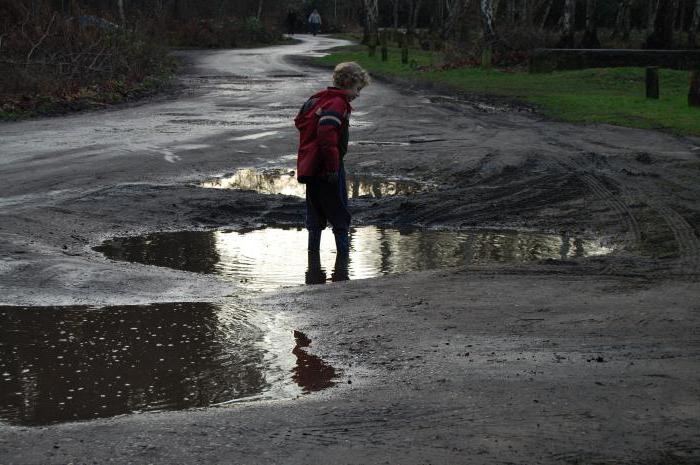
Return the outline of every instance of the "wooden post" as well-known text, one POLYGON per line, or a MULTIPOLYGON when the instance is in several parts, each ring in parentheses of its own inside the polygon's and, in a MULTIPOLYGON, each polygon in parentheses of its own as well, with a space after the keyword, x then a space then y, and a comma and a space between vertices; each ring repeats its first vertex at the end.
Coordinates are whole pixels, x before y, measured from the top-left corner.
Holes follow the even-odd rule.
POLYGON ((482 52, 481 63, 482 70, 483 69, 490 69, 492 66, 492 48, 490 45, 486 45, 482 52))
POLYGON ((696 107, 700 107, 700 71, 697 70, 690 73, 690 81, 688 98, 688 102, 689 106, 696 107))
POLYGON ((408 64, 408 44, 409 40, 407 35, 404 35, 402 40, 401 49, 402 47, 401 56, 401 63, 404 64, 408 64))
POLYGON ((389 33, 385 32, 381 34, 381 58, 383 62, 388 61, 388 47, 387 43, 388 39, 388 34, 389 33))
POLYGON ((658 75, 659 67, 646 67, 646 97, 650 99, 659 99, 659 73, 658 75))

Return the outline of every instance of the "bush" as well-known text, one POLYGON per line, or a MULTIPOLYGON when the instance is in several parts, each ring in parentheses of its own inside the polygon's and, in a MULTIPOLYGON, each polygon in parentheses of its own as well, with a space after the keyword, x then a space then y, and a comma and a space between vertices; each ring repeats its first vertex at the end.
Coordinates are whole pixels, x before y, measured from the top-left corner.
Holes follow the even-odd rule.
POLYGON ((6 114, 20 114, 33 108, 44 113, 48 108, 68 103, 73 107, 78 100, 94 99, 110 102, 124 99, 130 92, 141 87, 142 82, 150 76, 165 75, 173 71, 174 63, 167 55, 167 50, 156 41, 135 30, 125 30, 103 18, 83 15, 67 17, 51 9, 48 2, 35 9, 29 0, 1 3, 0 15, 4 20, 0 27, 0 57, 0 105, 6 114))
POLYGON ((232 17, 213 19, 193 19, 186 21, 172 21, 168 24, 166 38, 170 46, 181 47, 229 48, 262 44, 269 44, 281 39, 281 34, 276 31, 268 30, 262 22, 254 16, 243 19, 232 17))

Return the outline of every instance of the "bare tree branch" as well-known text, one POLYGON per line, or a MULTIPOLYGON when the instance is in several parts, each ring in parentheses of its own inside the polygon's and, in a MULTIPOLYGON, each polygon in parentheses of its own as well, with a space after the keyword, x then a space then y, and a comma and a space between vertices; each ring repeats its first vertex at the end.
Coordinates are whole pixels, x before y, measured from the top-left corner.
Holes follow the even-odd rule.
POLYGON ((26 58, 26 62, 29 63, 34 52, 37 48, 46 38, 49 34, 54 21, 57 15, 58 14, 54 13, 49 23, 45 32, 35 45, 34 43, 26 58))

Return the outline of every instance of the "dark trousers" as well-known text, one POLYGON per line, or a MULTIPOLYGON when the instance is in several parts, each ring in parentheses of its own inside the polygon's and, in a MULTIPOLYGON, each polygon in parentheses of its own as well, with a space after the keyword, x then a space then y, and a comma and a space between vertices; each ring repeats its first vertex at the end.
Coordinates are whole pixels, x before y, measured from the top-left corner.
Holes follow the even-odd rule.
POLYGON ((309 250, 318 249, 321 232, 330 222, 337 242, 338 238, 343 238, 346 244, 350 225, 351 217, 348 207, 348 199, 344 167, 341 166, 337 183, 333 183, 320 179, 314 179, 306 183, 306 226, 309 231, 309 250))

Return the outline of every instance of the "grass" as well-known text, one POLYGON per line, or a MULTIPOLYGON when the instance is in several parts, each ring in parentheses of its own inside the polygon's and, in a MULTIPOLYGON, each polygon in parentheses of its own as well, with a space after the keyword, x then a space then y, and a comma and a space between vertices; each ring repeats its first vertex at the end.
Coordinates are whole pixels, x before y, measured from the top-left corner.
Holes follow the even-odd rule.
POLYGON ((525 71, 484 70, 480 68, 469 67, 442 70, 431 66, 440 64, 441 58, 438 54, 412 49, 409 55, 412 64, 404 65, 400 63, 400 48, 389 48, 389 61, 382 63, 379 47, 375 58, 369 58, 366 48, 359 46, 350 46, 338 49, 330 55, 316 59, 317 63, 330 66, 345 61, 356 61, 374 74, 444 84, 463 92, 478 93, 511 98, 536 105, 544 114, 552 118, 577 123, 605 123, 647 129, 659 129, 682 135, 700 136, 700 108, 689 107, 687 101, 689 73, 684 71, 660 70, 660 100, 645 99, 645 70, 641 68, 606 68, 556 72, 547 74, 531 74, 525 71), (418 69, 425 66, 429 69, 418 69))

